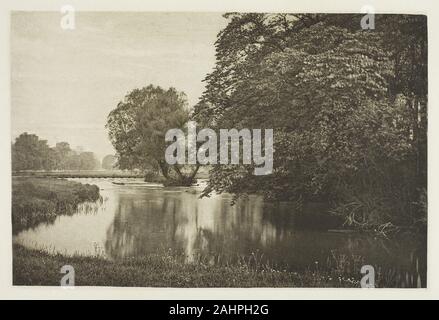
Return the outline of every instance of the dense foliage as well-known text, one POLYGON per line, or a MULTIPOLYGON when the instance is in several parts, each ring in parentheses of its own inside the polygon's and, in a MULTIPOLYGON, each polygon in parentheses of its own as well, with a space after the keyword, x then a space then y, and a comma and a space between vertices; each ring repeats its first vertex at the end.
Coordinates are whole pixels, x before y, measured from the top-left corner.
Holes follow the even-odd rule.
POLYGON ((12 170, 16 171, 27 170, 91 170, 100 168, 100 164, 93 152, 77 152, 71 149, 67 142, 59 142, 53 148, 48 145, 46 140, 42 140, 35 134, 22 133, 19 137, 16 138, 15 142, 12 146, 12 170))
POLYGON ((80 203, 88 201, 96 201, 100 199, 99 189, 96 185, 82 184, 77 182, 58 179, 46 178, 31 178, 13 177, 12 184, 12 224, 14 233, 37 225, 40 223, 49 223, 54 221, 58 215, 67 214, 73 214, 80 203))
POLYGON ((102 163, 102 168, 108 170, 113 170, 117 168, 117 160, 116 156, 112 155, 107 155, 103 158, 102 163))
POLYGON ((170 129, 183 128, 189 118, 189 110, 185 93, 176 91, 174 88, 164 89, 150 85, 140 89, 135 89, 126 95, 125 99, 119 103, 115 109, 109 114, 106 127, 109 131, 109 137, 117 153, 118 160, 117 165, 122 169, 138 169, 148 172, 158 169, 170 184, 191 184, 198 169, 198 165, 186 174, 180 165, 169 165, 165 160, 165 152, 167 145, 165 134, 170 129))
POLYGON ((205 192, 230 192, 236 194, 260 193, 270 200, 324 201, 331 205, 334 213, 345 215, 348 224, 363 226, 382 224, 409 224, 426 221, 427 137, 427 37, 425 16, 393 15, 378 15, 375 22, 376 30, 362 30, 360 26, 361 15, 285 14, 233 13, 224 15, 230 22, 219 34, 216 44, 216 67, 206 78, 206 89, 193 114, 194 119, 212 128, 274 128, 274 171, 272 175, 254 176, 251 166, 214 166, 211 171, 209 184, 205 192))

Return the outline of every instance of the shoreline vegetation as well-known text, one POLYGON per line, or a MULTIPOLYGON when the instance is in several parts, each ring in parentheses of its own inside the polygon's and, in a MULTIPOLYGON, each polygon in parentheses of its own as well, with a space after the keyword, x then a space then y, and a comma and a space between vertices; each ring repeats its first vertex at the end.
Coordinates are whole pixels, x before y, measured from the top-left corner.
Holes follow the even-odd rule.
MULTIPOLYGON (((64 265, 71 265, 75 267, 76 285, 81 286, 180 287, 356 287, 360 287, 360 279, 346 271, 345 262, 341 263, 334 259, 335 267, 327 271, 318 268, 318 265, 312 265, 303 270, 289 271, 263 262, 255 256, 241 257, 235 262, 217 265, 210 264, 208 259, 200 259, 191 263, 184 262, 184 257, 174 252, 164 250, 144 256, 127 258, 113 261, 100 254, 89 256, 76 255, 70 256, 41 249, 30 249, 18 244, 13 244, 13 285, 24 285, 58 286, 60 282, 60 268, 64 265)), ((49 223, 55 219, 57 215, 72 214, 81 202, 101 200, 98 186, 60 179, 39 177, 19 177, 13 176, 13 184, 12 217, 14 234, 22 230, 33 227, 40 223, 49 223)), ((392 279, 380 276, 376 283, 377 287, 395 287, 392 279)))
POLYGON ((41 223, 49 223, 54 221, 58 215, 73 215, 79 204, 86 202, 95 202, 102 199, 100 196, 99 189, 96 185, 84 184, 77 182, 60 179, 37 177, 12 177, 12 223, 13 235, 24 229, 31 228, 41 223))
MULTIPOLYGON (((54 178, 145 178, 145 174, 130 171, 116 170, 74 170, 52 171, 43 171, 29 170, 27 171, 19 171, 13 172, 13 177, 31 177, 54 178)), ((154 178, 152 176, 147 178, 154 178)), ((155 179, 159 180, 158 178, 155 179)))
MULTIPOLYGON (((61 180, 71 178, 118 179, 142 178, 145 182, 156 183, 162 183, 164 187, 181 186, 177 183, 173 184, 173 180, 168 180, 156 174, 123 170, 76 170, 50 171, 27 170, 13 172, 12 176, 15 183, 16 195, 20 196, 20 192, 31 191, 30 195, 40 199, 34 200, 31 206, 28 200, 23 201, 13 196, 13 210, 18 210, 18 214, 13 215, 14 234, 27 226, 31 227, 41 222, 47 222, 56 217, 53 212, 48 214, 46 218, 41 218, 42 212, 47 202, 39 200, 66 201, 70 204, 58 204, 62 214, 67 214, 81 202, 99 200, 99 189, 89 190, 90 185, 85 184, 85 190, 78 190, 83 184, 76 182, 64 180, 73 187, 73 191, 63 190, 64 194, 57 200, 56 193, 58 188, 63 189, 61 180), (27 179, 32 184, 42 188, 40 195, 36 196, 33 186, 19 186, 27 179), (22 208, 26 206, 33 209, 26 215, 22 208), (71 192, 74 194, 71 198, 65 196, 71 192)), ((325 214, 318 214, 321 219, 333 221, 331 228, 333 232, 360 232, 373 233, 384 237, 401 232, 424 233, 427 225, 426 210, 427 203, 426 194, 418 205, 423 206, 424 217, 415 220, 410 224, 398 224, 391 221, 382 222, 358 221, 358 216, 364 215, 362 206, 355 202, 331 210, 330 203, 326 204, 325 209, 320 207, 319 211, 325 210, 325 214)), ((200 169, 194 179, 209 179, 208 172, 200 169)), ((298 200, 297 205, 302 207, 303 203, 298 200)), ((277 202, 267 198, 267 202, 277 202)), ((50 209, 57 205, 53 203, 50 209)))
POLYGON ((330 273, 311 268, 302 272, 293 272, 275 268, 267 264, 258 264, 257 260, 243 259, 236 263, 228 265, 212 265, 206 262, 186 263, 180 260, 178 255, 165 250, 161 252, 149 254, 148 256, 128 258, 114 261, 108 260, 101 256, 66 256, 56 253, 49 253, 43 250, 29 249, 15 243, 13 249, 13 285, 21 285, 60 286, 60 270, 63 265, 72 265, 75 269, 75 286, 82 286, 147 287, 346 287, 360 288, 360 280, 334 271, 330 273))

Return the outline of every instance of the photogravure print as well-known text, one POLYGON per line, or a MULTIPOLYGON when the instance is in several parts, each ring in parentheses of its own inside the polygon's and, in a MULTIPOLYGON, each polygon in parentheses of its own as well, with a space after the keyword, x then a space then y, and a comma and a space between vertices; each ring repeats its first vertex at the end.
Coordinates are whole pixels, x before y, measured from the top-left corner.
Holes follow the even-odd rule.
MULTIPOLYGON (((425 288, 427 284, 427 51, 427 17, 422 15, 380 14, 371 6, 365 6, 356 14, 95 12, 79 11, 67 4, 57 12, 17 11, 11 13, 12 183, 13 285, 165 287, 284 287, 425 288)), ((202 314, 202 309, 180 310, 177 304, 173 314, 202 314)))

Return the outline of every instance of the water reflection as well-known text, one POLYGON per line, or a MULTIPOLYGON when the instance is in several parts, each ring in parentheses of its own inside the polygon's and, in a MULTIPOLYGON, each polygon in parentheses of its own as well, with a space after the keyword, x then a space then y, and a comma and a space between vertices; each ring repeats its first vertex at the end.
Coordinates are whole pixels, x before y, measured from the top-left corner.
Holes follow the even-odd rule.
POLYGON ((101 252, 111 259, 117 259, 170 249, 184 253, 184 258, 188 263, 207 256, 212 263, 235 260, 242 256, 257 254, 262 262, 268 261, 273 265, 292 270, 301 270, 312 267, 357 274, 362 265, 367 264, 375 266, 378 276, 403 287, 425 286, 426 251, 421 242, 410 237, 403 237, 388 240, 364 235, 326 232, 331 226, 329 221, 323 221, 321 216, 307 212, 296 212, 291 204, 285 203, 274 205, 265 203, 261 198, 254 196, 239 201, 230 207, 231 195, 214 195, 210 198, 198 199, 197 188, 164 188, 143 184, 138 181, 127 180, 124 185, 114 185, 108 180, 96 180, 88 179, 87 183, 97 183, 105 200, 103 209, 92 215, 79 213, 73 216, 58 218, 53 225, 46 225, 20 233, 15 240, 31 246, 47 246, 66 253, 78 252, 85 254, 101 252), (310 224, 308 217, 314 217, 310 224))

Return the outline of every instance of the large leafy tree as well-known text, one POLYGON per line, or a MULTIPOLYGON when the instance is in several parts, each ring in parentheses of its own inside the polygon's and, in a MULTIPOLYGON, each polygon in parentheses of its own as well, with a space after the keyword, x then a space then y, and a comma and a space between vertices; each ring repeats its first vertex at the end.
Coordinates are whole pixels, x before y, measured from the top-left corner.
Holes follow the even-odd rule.
POLYGON ((102 168, 108 170, 113 170, 116 168, 117 158, 113 155, 110 154, 105 156, 102 161, 102 168))
POLYGON ((100 165, 100 163, 95 156, 93 152, 81 152, 79 155, 80 165, 80 169, 83 170, 92 170, 99 169, 100 165))
POLYGON ((29 134, 25 132, 18 136, 12 146, 12 169, 17 171, 24 170, 91 170, 99 168, 100 165, 93 152, 81 152, 79 154, 72 150, 67 142, 59 142, 52 148, 48 145, 47 140, 41 140, 36 134, 29 134))
POLYGON ((48 145, 46 140, 40 140, 38 136, 34 134, 29 134, 25 132, 16 138, 15 142, 12 146, 12 170, 48 170, 53 168, 55 161, 55 156, 53 150, 48 145))
POLYGON ((57 145, 53 148, 55 153, 56 163, 55 168, 61 170, 65 170, 69 168, 69 157, 71 157, 74 153, 74 152, 70 147, 69 143, 65 142, 60 142, 55 144, 57 145))
POLYGON ((217 42, 217 62, 214 71, 206 77, 207 88, 193 114, 194 118, 217 128, 273 128, 275 133, 275 169, 273 175, 254 177, 250 166, 214 166, 205 195, 213 190, 220 192, 232 192, 238 195, 257 192, 271 199, 289 200, 293 199, 322 200, 347 203, 356 200, 367 214, 377 211, 368 203, 380 203, 380 216, 375 218, 380 221, 403 220, 399 212, 413 216, 412 203, 417 199, 420 188, 425 187, 426 167, 425 159, 426 151, 426 47, 425 16, 378 16, 376 23, 377 29, 366 31, 360 29, 361 15, 325 15, 253 14, 226 14, 231 23, 219 34, 217 42))
POLYGON ((198 166, 187 176, 179 165, 169 166, 165 160, 165 152, 167 145, 165 141, 165 134, 169 129, 182 128, 187 122, 189 117, 188 104, 185 94, 172 88, 166 89, 150 85, 140 89, 135 89, 126 95, 125 99, 119 103, 115 109, 111 111, 108 117, 107 124, 110 139, 117 152, 119 169, 137 169, 146 170, 154 168, 160 171, 167 180, 180 184, 191 184, 198 166))

